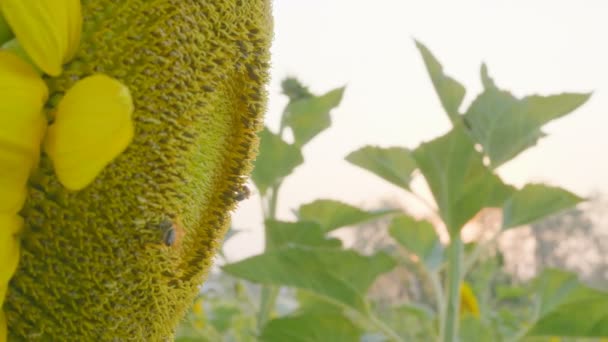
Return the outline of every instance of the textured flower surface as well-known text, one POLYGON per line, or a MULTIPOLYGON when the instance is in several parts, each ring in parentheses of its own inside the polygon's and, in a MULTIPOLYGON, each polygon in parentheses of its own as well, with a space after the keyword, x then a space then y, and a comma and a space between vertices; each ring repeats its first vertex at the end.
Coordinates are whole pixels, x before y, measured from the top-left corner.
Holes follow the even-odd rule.
MULTIPOLYGON (((26 198, 28 178, 37 165, 40 157, 40 148, 47 126, 47 119, 43 111, 48 98, 48 90, 38 71, 54 76, 60 76, 63 65, 71 60, 78 48, 82 23, 80 0, 56 0, 24 1, 4 0, 0 4, 3 32, 3 49, 0 53, 0 119, 0 191, 3 197, 0 201, 0 215, 4 216, 0 246, 5 255, 0 260, 0 304, 4 303, 7 287, 19 261, 20 242, 19 235, 23 226, 22 219, 18 214, 26 198), (14 32, 16 38, 7 42, 14 32)), ((94 75, 76 83, 65 95, 56 110, 54 121, 46 135, 47 152, 53 161, 60 181, 71 190, 80 190, 89 184, 104 167, 126 148, 133 135, 131 116, 133 106, 128 90, 118 81, 102 75, 94 75)), ((0 318, 0 326, 5 330, 6 320, 3 314, 0 318)), ((0 340, 6 337, 5 333, 0 335, 0 340)))
MULTIPOLYGON (((27 179, 37 163, 39 156, 39 148, 46 125, 46 121, 41 111, 42 107, 47 97, 47 90, 45 85, 32 68, 26 63, 11 53, 0 51, 0 189, 0 306, 4 303, 9 281, 13 275, 18 265, 20 249, 20 243, 17 235, 23 226, 23 220, 18 214, 25 200, 27 179)), ((6 337, 6 323, 4 314, 0 312, 0 341, 6 337)))
MULTIPOLYGON (((67 11, 53 14, 66 16, 64 21, 53 21, 40 12, 38 20, 18 19, 25 7, 18 1, 0 0, 4 15, 24 52, 43 74, 49 95, 41 115, 50 119, 43 142, 44 150, 32 171, 26 191, 27 198, 20 213, 24 221, 2 224, 20 230, 21 257, 16 272, 8 285, 4 307, 10 341, 63 340, 95 341, 118 340, 162 341, 172 339, 174 328, 192 302, 227 225, 229 210, 234 209, 236 195, 251 168, 265 104, 269 46, 272 30, 269 0, 96 0, 80 1, 83 21, 79 47, 74 50, 70 42, 77 41, 72 27, 79 27, 67 11), (166 221, 177 231, 174 244, 166 245, 163 239, 166 221), (35 34, 48 48, 39 49, 28 46, 27 35, 35 34), (126 149, 121 142, 132 140, 126 149)), ((72 1, 48 0, 72 10, 72 1)), ((0 243, 16 236, 0 234, 0 243)), ((45 1, 22 2, 39 4, 45 1)))

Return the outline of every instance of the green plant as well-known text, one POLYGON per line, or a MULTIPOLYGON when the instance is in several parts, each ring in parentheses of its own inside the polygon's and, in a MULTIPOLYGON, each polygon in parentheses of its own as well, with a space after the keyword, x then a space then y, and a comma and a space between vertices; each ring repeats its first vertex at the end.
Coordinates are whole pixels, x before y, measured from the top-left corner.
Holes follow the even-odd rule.
POLYGON ((594 312, 583 320, 573 313, 587 305, 590 300, 606 305, 608 295, 588 288, 581 284, 571 275, 556 271, 545 271, 528 290, 536 294, 534 301, 536 309, 530 318, 519 320, 520 329, 511 335, 497 336, 498 332, 487 329, 480 336, 481 327, 489 321, 491 313, 479 319, 472 317, 460 317, 461 285, 487 243, 476 246, 466 256, 460 235, 461 229, 485 207, 501 207, 503 216, 501 228, 490 241, 492 242, 506 230, 529 224, 579 203, 582 199, 562 189, 539 184, 529 184, 520 189, 505 184, 496 173, 496 169, 536 143, 544 134, 540 129, 544 124, 572 112, 589 98, 589 94, 563 94, 551 96, 530 96, 520 99, 498 88, 489 76, 486 66, 482 65, 481 74, 484 90, 463 114, 460 109, 465 93, 464 87, 444 73, 440 64, 424 45, 417 43, 440 100, 453 125, 448 133, 413 150, 367 147, 348 155, 347 160, 376 174, 418 197, 410 188, 411 176, 417 169, 425 179, 435 200, 438 215, 444 223, 450 237, 450 243, 443 249, 431 224, 404 216, 396 217, 391 224, 391 235, 407 250, 418 257, 434 285, 441 340, 456 341, 459 337, 459 326, 464 327, 460 336, 464 341, 473 329, 478 339, 487 336, 488 340, 507 339, 517 340, 525 336, 548 335, 598 337, 607 333, 599 322, 607 318, 603 313, 594 312), (557 288, 566 296, 557 298, 546 294, 557 288), (445 286, 440 285, 442 267, 446 269, 445 286))
POLYGON ((318 97, 292 78, 283 82, 283 90, 290 100, 282 116, 279 132, 275 134, 267 128, 261 133, 260 151, 252 178, 262 198, 265 223, 266 243, 264 253, 224 266, 223 271, 232 276, 263 285, 256 313, 257 339, 264 341, 371 341, 390 340, 493 341, 542 340, 549 336, 608 337, 608 294, 582 284, 574 274, 547 269, 529 284, 517 284, 501 271, 502 255, 494 248, 496 240, 507 230, 530 224, 580 203, 583 199, 563 189, 541 184, 529 184, 519 189, 504 183, 495 170, 543 138, 542 126, 573 111, 587 101, 589 94, 534 95, 520 99, 498 88, 483 65, 480 72, 484 89, 464 112, 459 111, 466 91, 464 87, 444 73, 440 64, 425 46, 417 44, 439 98, 452 124, 449 132, 416 148, 366 146, 348 155, 346 160, 381 177, 422 202, 443 225, 437 228, 430 220, 417 219, 400 210, 384 209, 368 211, 335 200, 318 200, 301 206, 296 212, 297 220, 292 222, 278 220, 276 211, 282 181, 303 161, 301 149, 313 138, 330 125, 329 111, 340 103, 344 89, 340 88, 318 97), (429 284, 432 299, 430 303, 401 302, 390 305, 373 300, 366 293, 380 275, 396 269, 416 269, 416 275, 429 284), (398 247, 379 251, 369 256, 346 248, 330 234, 336 229, 389 218, 388 233, 398 247), (461 230, 486 208, 499 208, 503 214, 500 228, 485 242, 465 244, 461 238, 461 230), (299 305, 293 310, 275 316, 277 296, 287 287, 299 305), (412 179, 423 176, 434 198, 433 204, 411 188, 412 179), (444 227, 450 240, 447 245, 440 242, 437 231, 444 227), (287 143, 284 132, 288 129, 293 133, 294 143, 287 143))

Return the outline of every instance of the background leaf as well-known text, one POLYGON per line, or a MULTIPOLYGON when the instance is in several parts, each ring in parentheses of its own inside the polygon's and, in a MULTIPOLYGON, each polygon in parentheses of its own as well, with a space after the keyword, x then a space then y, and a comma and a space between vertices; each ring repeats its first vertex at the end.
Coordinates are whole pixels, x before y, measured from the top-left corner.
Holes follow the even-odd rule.
POLYGON ((497 341, 497 337, 494 334, 490 326, 488 325, 480 319, 470 315, 466 315, 461 318, 460 327, 460 341, 492 342, 497 341))
POLYGON ((345 159, 351 163, 373 173, 391 183, 407 190, 410 190, 410 183, 412 179, 412 174, 417 167, 415 160, 411 156, 411 151, 405 148, 397 147, 384 148, 372 146, 367 146, 349 154, 345 159))
POLYGON ((407 215, 399 215, 392 220, 389 229, 390 235, 402 246, 411 253, 415 254, 426 267, 430 270, 435 270, 441 265, 443 258, 443 247, 432 224, 426 220, 418 221, 407 215))
POLYGON ((421 43, 416 40, 416 44, 422 56, 434 87, 439 97, 441 103, 444 109, 453 123, 460 122, 459 108, 464 98, 466 91, 462 85, 452 78, 444 74, 442 66, 427 48, 421 43))
POLYGON ((360 329, 341 313, 331 312, 310 312, 303 314, 298 314, 272 320, 264 328, 259 340, 266 342, 282 342, 286 341, 301 342, 347 342, 358 341, 362 333, 360 329))
POLYGON ((365 211, 353 206, 334 200, 318 200, 301 206, 298 212, 298 217, 303 221, 310 221, 317 222, 325 232, 329 232, 338 228, 347 226, 351 226, 382 217, 395 212, 394 210, 365 211))
POLYGON ((273 133, 266 127, 260 133, 260 142, 259 153, 255 162, 255 167, 252 173, 252 179, 261 195, 264 195, 269 188, 291 173, 296 167, 303 163, 303 157, 300 150, 297 146, 289 144, 281 139, 281 137, 273 133))
POLYGON ((557 270, 545 270, 535 281, 536 290, 540 296, 540 317, 527 334, 531 336, 560 336, 583 337, 608 337, 608 293, 587 287, 579 282, 575 274, 557 270))
POLYGON ((485 153, 489 156, 492 167, 496 168, 536 143, 544 135, 541 130, 542 126, 548 122, 568 114, 586 102, 591 94, 578 94, 568 93, 551 96, 529 96, 519 100, 508 92, 498 89, 488 74, 486 66, 483 64, 481 72, 485 89, 472 103, 464 117, 475 140, 482 145, 485 153))
POLYGON ((512 188, 504 184, 501 179, 483 164, 482 155, 475 150, 473 143, 461 126, 457 125, 449 133, 430 142, 420 145, 413 153, 415 159, 431 190, 438 205, 440 214, 451 234, 455 234, 484 207, 501 207, 506 198, 511 194, 512 188))
POLYGON ((341 247, 341 240, 333 238, 327 238, 320 225, 314 222, 287 222, 272 220, 266 220, 267 241, 273 250, 292 245, 296 245, 316 247, 341 247))
POLYGON ((333 90, 321 96, 316 96, 306 97, 290 102, 286 109, 283 124, 291 128, 293 132, 295 144, 298 146, 302 146, 306 144, 318 134, 331 126, 331 118, 329 114, 331 110, 339 105, 342 99, 345 88, 341 87, 333 90))
POLYGON ((378 253, 372 256, 364 256, 352 251, 322 248, 310 248, 292 247, 266 253, 249 258, 242 261, 224 266, 224 272, 255 282, 272 285, 286 285, 311 291, 319 295, 330 298, 361 312, 367 312, 367 305, 363 298, 365 293, 371 284, 379 274, 389 271, 395 266, 395 261, 385 253, 378 253))
POLYGON ((503 229, 529 224, 535 221, 574 206, 583 201, 583 199, 563 189, 540 184, 527 184, 524 188, 513 193, 503 206, 503 229))

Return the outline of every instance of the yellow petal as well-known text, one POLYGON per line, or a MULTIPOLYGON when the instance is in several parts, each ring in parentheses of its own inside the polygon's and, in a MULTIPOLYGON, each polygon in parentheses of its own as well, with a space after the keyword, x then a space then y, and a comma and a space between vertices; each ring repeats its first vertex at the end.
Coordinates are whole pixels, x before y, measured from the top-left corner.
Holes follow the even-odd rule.
MULTIPOLYGON (((27 193, 26 185, 30 172, 37 162, 37 158, 22 150, 13 148, 12 146, 0 143, 0 165, 3 165, 0 169, 0 202, 0 215, 16 215, 21 209, 25 201, 27 193)), ((6 229, 0 225, 0 230, 6 229)))
POLYGON ((468 283, 465 282, 461 284, 460 295, 460 309, 461 313, 469 313, 478 318, 480 314, 478 303, 474 293, 468 283))
POLYGON ((32 60, 25 50, 24 50, 19 41, 15 37, 1 45, 1 49, 12 53, 16 55, 22 59, 22 60, 27 62, 38 75, 42 75, 44 74, 32 60))
POLYGON ((0 166, 0 194, 0 213, 11 214, 17 213, 23 204, 25 197, 27 178, 39 159, 39 151, 46 124, 46 120, 42 112, 43 106, 47 98, 47 87, 30 65, 11 53, 4 51, 0 51, 0 166))
POLYGON ((118 81, 107 76, 99 74, 84 79, 76 83, 65 95, 58 105, 55 122, 49 127, 45 141, 45 150, 53 162, 56 174, 63 185, 72 190, 79 190, 90 184, 103 168, 124 151, 132 139, 134 132, 132 119, 133 105, 131 96, 127 87, 118 81))
POLYGON ((81 0, 67 0, 67 5, 68 31, 68 45, 65 58, 64 59, 64 63, 66 63, 72 59, 76 53, 80 43, 82 28, 82 20, 81 0))
POLYGON ((79 43, 82 20, 79 0, 38 0, 34 1, 12 0, 1 0, 0 7, 6 20, 24 49, 40 69, 52 76, 58 76, 61 72, 62 65, 72 57, 79 43))
POLYGON ((0 144, 10 144, 20 148, 32 151, 37 151, 41 141, 42 131, 45 125, 45 116, 41 113, 48 96, 48 91, 46 85, 31 66, 10 52, 0 50, 0 144))

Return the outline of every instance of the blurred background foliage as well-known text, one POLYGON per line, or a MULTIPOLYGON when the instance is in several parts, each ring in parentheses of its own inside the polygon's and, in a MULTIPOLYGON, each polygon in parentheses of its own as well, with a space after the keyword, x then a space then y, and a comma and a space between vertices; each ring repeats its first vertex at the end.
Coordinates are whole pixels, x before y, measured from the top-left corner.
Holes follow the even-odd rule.
MULTIPOLYGON (((461 236, 464 244, 458 325, 460 341, 596 341, 608 335, 608 217, 605 213, 608 201, 605 195, 596 193, 585 201, 562 189, 535 184, 517 191, 503 210, 483 209, 456 232, 447 229, 437 205, 411 189, 412 180, 424 177, 412 155, 419 153, 401 147, 385 148, 366 146, 346 156, 346 160, 402 188, 429 211, 422 216, 388 197, 358 206, 328 199, 317 200, 293 210, 295 220, 287 221, 275 217, 282 181, 304 162, 302 148, 331 125, 331 111, 340 104, 345 88, 338 88, 317 96, 295 78, 286 78, 282 84, 283 94, 289 98, 276 133, 266 127, 260 134, 261 145, 251 182, 261 197, 266 241, 264 253, 242 260, 229 260, 221 253, 201 292, 177 333, 176 341, 306 341, 428 341, 443 338, 448 284, 447 264, 451 251, 450 236, 461 236)), ((417 43, 445 111, 457 130, 462 119, 470 134, 480 141, 485 158, 482 167, 492 171, 543 137, 540 126, 548 121, 567 114, 586 101, 585 94, 563 94, 543 99, 531 97, 520 100, 497 88, 483 65, 482 80, 486 89, 465 115, 458 113, 465 89, 444 73, 441 65, 424 45, 417 43), (521 121, 505 115, 500 127, 480 125, 497 110, 520 116, 521 121), (521 123, 531 111, 542 118, 526 127, 521 123), (510 134, 509 128, 516 130, 520 136, 510 134), (514 139, 513 145, 503 139, 514 139)), ((236 226, 226 235, 226 241, 240 232, 236 226)))

